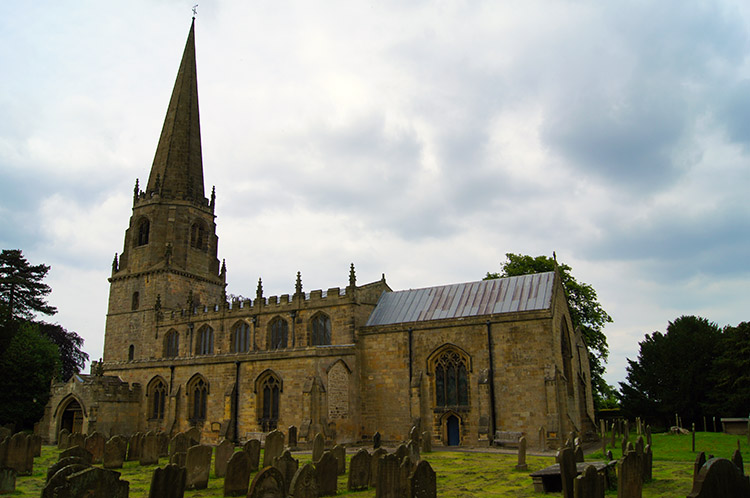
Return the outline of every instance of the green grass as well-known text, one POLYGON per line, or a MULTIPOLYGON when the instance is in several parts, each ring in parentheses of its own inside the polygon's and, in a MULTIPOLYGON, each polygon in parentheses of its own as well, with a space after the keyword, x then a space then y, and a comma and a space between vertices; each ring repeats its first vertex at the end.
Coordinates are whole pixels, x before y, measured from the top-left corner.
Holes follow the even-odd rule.
MULTIPOLYGON (((559 495, 534 493, 531 479, 527 474, 553 464, 554 457, 528 456, 527 461, 530 470, 522 472, 513 470, 518 458, 512 454, 448 451, 437 451, 422 455, 433 467, 437 474, 438 496, 455 498, 472 497, 502 497, 539 498, 559 495)), ((653 438, 654 458, 653 481, 644 485, 643 498, 670 498, 687 495, 691 489, 693 466, 697 453, 691 452, 691 435, 678 436, 665 434, 654 434, 653 438)), ((33 476, 18 477, 15 496, 40 497, 46 474, 47 467, 56 461, 59 453, 55 446, 43 446, 41 457, 35 458, 33 476)), ((136 462, 126 462, 124 468, 119 470, 122 474, 121 478, 130 482, 130 496, 134 498, 146 498, 155 466, 141 466, 136 462)), ((717 433, 696 433, 696 450, 711 453, 718 457, 729 458, 737 445, 738 437, 717 433)), ((223 478, 216 478, 212 472, 207 490, 186 491, 185 497, 223 497, 223 478)), ((339 494, 361 498, 375 498, 375 489, 350 493, 346 491, 347 475, 339 477, 338 486, 339 494)), ((750 450, 747 444, 747 438, 743 436, 740 440, 743 456, 747 461, 750 450)), ((301 465, 310 461, 311 454, 295 454, 301 465)), ((602 458, 601 450, 586 456, 586 460, 597 460, 602 458)), ((615 458, 620 457, 619 442, 616 448, 612 448, 615 458)), ((616 496, 616 491, 610 490, 606 496, 616 496)), ((167 460, 162 458, 161 466, 165 465, 167 460)))

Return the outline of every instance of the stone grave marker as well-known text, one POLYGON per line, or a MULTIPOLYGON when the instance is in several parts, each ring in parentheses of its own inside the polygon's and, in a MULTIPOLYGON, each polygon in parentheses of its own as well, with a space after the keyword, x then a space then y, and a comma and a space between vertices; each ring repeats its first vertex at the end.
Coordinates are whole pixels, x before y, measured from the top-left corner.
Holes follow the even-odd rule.
POLYGON ((401 462, 405 456, 406 456, 410 453, 409 452, 407 448, 404 444, 400 444, 397 448, 395 452, 395 454, 397 457, 399 462, 401 462))
POLYGON ((11 468, 7 467, 0 467, 0 495, 14 493, 15 491, 16 478, 17 474, 15 470, 11 468))
POLYGON ((629 442, 627 438, 623 436, 621 443, 621 451, 624 456, 627 452, 627 450, 628 444, 629 442))
POLYGON ((603 435, 600 442, 601 444, 602 455, 605 455, 607 450, 606 434, 604 435, 603 435))
POLYGON ((518 456, 517 464, 514 469, 521 471, 525 471, 528 469, 528 465, 526 463, 526 455, 527 445, 526 438, 523 436, 519 438, 518 456))
POLYGON ((184 433, 180 432, 171 438, 169 445, 169 454, 170 458, 174 453, 186 453, 190 445, 188 438, 184 433))
POLYGON ((421 457, 418 444, 411 439, 406 445, 409 456, 414 465, 421 459, 421 457))
POLYGON ((544 451, 546 446, 546 432, 544 426, 540 426, 538 434, 539 442, 539 449, 540 451, 544 451))
POLYGON ((624 437, 627 439, 629 439, 630 432, 629 425, 629 421, 626 419, 624 422, 624 437))
POLYGON ((559 462, 563 494, 563 498, 574 498, 573 480, 576 478, 576 464, 573 450, 566 447, 560 450, 557 456, 558 464, 559 462))
MULTIPOLYGON (((61 450, 67 449, 69 444, 70 434, 70 430, 63 428, 58 435, 58 449, 61 450)), ((0 438, 1 441, 4 438, 0 438)))
POLYGON ((69 438, 69 442, 68 447, 75 446, 80 446, 85 448, 85 434, 76 432, 71 434, 69 438))
POLYGON ((288 427, 288 447, 293 450, 296 450, 298 445, 298 431, 296 426, 293 425, 288 427))
POLYGON ((33 466, 33 450, 30 437, 26 434, 22 433, 16 433, 7 440, 4 461, 4 466, 15 470, 18 476, 27 476, 32 474, 33 466))
POLYGON ((739 449, 736 449, 733 453, 731 460, 733 464, 737 467, 741 474, 744 475, 744 465, 741 453, 739 449))
POLYGON ((697 456, 693 466, 693 483, 695 484, 698 475, 701 469, 706 463, 706 457, 705 452, 700 452, 697 456))
POLYGON ((139 461, 141 466, 152 465, 158 465, 159 457, 159 442, 156 433, 150 431, 144 435, 141 441, 139 461))
POLYGON ((246 451, 240 451, 234 453, 228 461, 224 483, 224 496, 243 496, 247 494, 251 472, 250 457, 246 451))
POLYGON ((267 434, 265 440, 265 444, 263 462, 263 467, 265 467, 273 465, 274 458, 280 457, 284 449, 284 434, 278 430, 274 430, 267 434))
POLYGON ((158 454, 160 458, 163 457, 170 457, 169 449, 170 439, 168 435, 162 431, 158 431, 157 435, 159 450, 158 454))
POLYGON ((79 465, 83 468, 91 465, 85 462, 82 458, 78 457, 68 457, 54 463, 48 467, 45 482, 49 481, 53 475, 63 468, 72 465, 79 465))
POLYGON ((332 496, 336 494, 337 490, 338 466, 337 459, 331 451, 325 451, 321 457, 315 465, 315 468, 317 473, 320 495, 323 496, 332 496))
POLYGON ((225 477, 228 461, 234 452, 234 447, 233 443, 226 439, 223 439, 221 443, 216 446, 214 461, 214 474, 218 477, 225 477))
POLYGON ((103 469, 98 467, 89 467, 81 471, 68 475, 65 479, 65 484, 55 489, 53 496, 56 498, 76 498, 80 497, 93 498, 128 498, 129 494, 129 482, 118 479, 121 474, 115 471, 103 469))
POLYGON ((422 460, 417 464, 413 473, 409 478, 409 492, 408 496, 412 498, 437 498, 436 474, 428 461, 422 460))
POLYGON ((613 454, 611 450, 608 450, 606 456, 607 461, 613 461, 614 459, 613 454))
POLYGON ((743 476, 735 465, 731 461, 720 458, 715 458, 709 460, 701 469, 694 481, 692 489, 686 498, 745 498, 750 496, 750 480, 747 476, 743 476))
POLYGON ((97 464, 102 463, 104 452, 104 448, 106 441, 106 437, 101 433, 97 431, 86 437, 84 446, 92 455, 92 463, 97 464))
POLYGON ((183 498, 186 487, 186 481, 187 473, 185 468, 173 464, 169 464, 163 468, 156 468, 153 473, 148 498, 183 498))
POLYGON ((317 478, 317 473, 313 465, 308 463, 298 469, 293 478, 289 486, 289 498, 317 498, 320 496, 318 479, 317 478))
POLYGON ((67 485, 67 476, 68 476, 79 472, 91 467, 90 466, 76 463, 76 464, 67 465, 58 469, 58 470, 50 475, 47 480, 41 494, 41 498, 53 498, 59 487, 61 489, 67 485))
POLYGON ((86 465, 91 465, 92 461, 92 457, 91 453, 84 448, 79 446, 72 446, 59 454, 59 461, 67 457, 78 457, 82 458, 86 465))
POLYGON ((261 445, 259 439, 250 439, 243 445, 243 449, 248 455, 250 464, 250 468, 251 472, 255 472, 258 470, 260 461, 260 453, 261 445))
POLYGON ((615 425, 613 422, 612 426, 611 439, 610 443, 610 447, 614 448, 616 445, 616 436, 615 425))
POLYGON ((588 465, 581 474, 574 479, 574 496, 577 498, 604 498, 605 488, 605 481, 604 476, 598 473, 593 465, 588 465))
POLYGON ((116 435, 105 442, 103 456, 103 467, 109 469, 122 468, 127 452, 127 440, 122 436, 116 435))
POLYGON ((273 466, 263 468, 255 477, 252 482, 248 491, 247 498, 285 498, 284 491, 284 479, 281 473, 273 466))
POLYGON ((188 448, 185 466, 187 472, 186 483, 186 489, 205 489, 208 485, 213 447, 206 445, 195 445, 188 448))
POLYGON ((414 464, 411 459, 409 455, 404 457, 399 466, 399 487, 398 496, 407 496, 409 488, 409 477, 411 474, 414 464))
POLYGON ((383 448, 377 448, 371 455, 370 483, 370 487, 375 487, 377 484, 377 478, 379 466, 379 460, 388 452, 383 448))
POLYGON ((642 473, 644 482, 649 482, 652 480, 653 458, 653 454, 651 449, 651 445, 646 445, 644 450, 642 464, 643 462, 643 471, 642 473))
POLYGON ((315 463, 321 458, 325 449, 325 442, 323 437, 321 433, 316 433, 316 434, 313 440, 312 455, 312 462, 315 463))
POLYGON ((421 437, 422 444, 421 445, 421 449, 423 453, 428 453, 432 452, 432 445, 431 434, 427 431, 423 431, 421 437))
POLYGON ((399 494, 400 490, 400 466, 398 457, 394 454, 387 454, 382 456, 378 460, 378 469, 376 479, 376 498, 402 498, 399 494))
POLYGON ((140 459, 140 450, 142 434, 137 432, 130 436, 129 440, 126 461, 135 461, 140 459))
POLYGON ((645 429, 646 439, 646 444, 648 445, 652 445, 651 428, 650 424, 649 426, 648 424, 645 429))
POLYGON ((377 449, 380 448, 381 444, 381 435, 377 430, 373 437, 373 449, 377 449))
POLYGON ((284 478, 284 496, 288 495, 288 487, 297 471, 299 467, 299 461, 293 458, 290 451, 288 449, 283 452, 281 456, 274 458, 273 466, 278 469, 284 478))
POLYGON ((170 464, 177 465, 178 467, 185 468, 186 464, 187 452, 176 452, 171 455, 169 461, 170 464))
POLYGON ((346 453, 345 449, 342 445, 338 444, 333 447, 331 451, 337 461, 337 471, 338 475, 344 475, 346 472, 346 453))
POLYGON ((189 441, 189 446, 199 445, 201 440, 201 431, 197 427, 193 427, 186 431, 185 434, 189 441))
POLYGON ((626 452, 624 457, 619 460, 617 466, 618 488, 617 490, 618 498, 641 498, 643 481, 641 460, 634 451, 626 452))
POLYGON ((584 455, 583 450, 581 445, 576 445, 575 449, 574 450, 574 459, 576 463, 584 462, 584 455))
POLYGON ((42 438, 38 434, 33 434, 29 437, 31 437, 32 456, 37 457, 41 456, 42 438))
POLYGON ((411 429, 409 435, 409 440, 414 442, 415 444, 419 445, 420 441, 420 435, 419 428, 415 424, 411 429))
POLYGON ((371 462, 372 458, 368 451, 363 448, 361 448, 350 460, 348 480, 347 485, 347 489, 351 491, 367 489, 370 483, 371 462))

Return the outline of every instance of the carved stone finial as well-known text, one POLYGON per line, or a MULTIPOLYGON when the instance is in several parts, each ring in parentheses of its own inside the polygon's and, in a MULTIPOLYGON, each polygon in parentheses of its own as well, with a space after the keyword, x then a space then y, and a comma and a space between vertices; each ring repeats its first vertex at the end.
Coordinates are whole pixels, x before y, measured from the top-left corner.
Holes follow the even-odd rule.
POLYGON ((350 267, 349 278, 349 286, 354 287, 356 284, 356 277, 354 263, 351 263, 350 267))
POLYGON ((160 294, 157 294, 155 305, 155 311, 159 312, 160 311, 162 306, 161 302, 161 298, 160 294))
POLYGON ((302 287, 301 272, 299 271, 298 270, 297 275, 295 289, 295 294, 299 296, 302 292, 302 287))
POLYGON ((210 202, 210 208, 213 210, 215 207, 215 201, 216 197, 215 190, 215 186, 213 186, 212 189, 211 197, 210 202))
POLYGON ((192 289, 190 289, 188 294, 187 301, 187 307, 191 315, 193 312, 193 293, 192 289))
POLYGON ((164 257, 165 263, 166 266, 169 267, 171 263, 172 253, 172 245, 171 243, 167 243, 166 245, 164 257))
POLYGON ((93 362, 94 364, 92 368, 94 375, 98 377, 102 377, 104 373, 103 362, 101 356, 98 362, 93 362))
POLYGON ((222 262, 222 264, 220 272, 220 277, 224 280, 226 280, 226 266, 225 259, 223 259, 222 262))
POLYGON ((135 204, 136 200, 137 201, 139 194, 139 182, 138 178, 137 178, 135 183, 133 200, 135 204))
POLYGON ((112 265, 112 272, 115 273, 118 271, 119 271, 119 266, 118 255, 119 254, 115 253, 112 265))
POLYGON ((256 292, 256 299, 259 300, 263 298, 263 293, 262 280, 263 279, 259 278, 257 287, 256 292))

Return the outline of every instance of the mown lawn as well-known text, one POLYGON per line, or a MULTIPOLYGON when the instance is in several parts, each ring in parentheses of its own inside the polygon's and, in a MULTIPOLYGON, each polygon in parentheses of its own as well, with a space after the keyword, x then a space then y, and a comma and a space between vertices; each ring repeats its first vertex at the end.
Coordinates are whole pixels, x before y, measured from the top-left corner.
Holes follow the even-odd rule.
MULTIPOLYGON (((436 451, 422 456, 432 465, 438 476, 438 496, 447 498, 480 497, 529 497, 560 496, 534 493, 531 479, 527 474, 553 464, 555 459, 550 456, 530 456, 526 459, 530 470, 523 472, 513 470, 517 460, 516 455, 478 452, 436 451)), ((698 454, 691 451, 691 435, 678 436, 663 434, 653 434, 654 458, 653 481, 644 485, 643 498, 669 498, 688 495, 692 485, 693 462, 698 454)), ((39 497, 45 480, 47 467, 57 460, 59 451, 54 446, 43 446, 42 456, 35 459, 33 476, 18 477, 15 496, 39 497)), ((696 450, 713 454, 718 457, 729 458, 737 445, 738 437, 715 433, 697 433, 696 438, 696 450)), ((155 466, 140 467, 137 462, 127 462, 122 470, 122 479, 130 481, 130 496, 134 498, 147 497, 151 478, 155 466)), ((212 473, 208 489, 186 492, 185 497, 223 497, 223 478, 216 478, 212 473)), ((346 492, 346 476, 339 476, 339 494, 364 498, 375 498, 375 489, 353 493, 346 492)), ((747 444, 747 437, 739 438, 744 459, 748 460, 750 449, 747 444)), ((310 452, 294 454, 301 464, 311 461, 310 452)), ((601 450, 585 456, 588 461, 602 459, 601 450)), ((616 448, 612 448, 615 458, 620 457, 619 442, 616 448)), ((607 491, 607 496, 616 496, 616 491, 607 491)), ((166 465, 166 459, 162 459, 161 465, 166 465)))

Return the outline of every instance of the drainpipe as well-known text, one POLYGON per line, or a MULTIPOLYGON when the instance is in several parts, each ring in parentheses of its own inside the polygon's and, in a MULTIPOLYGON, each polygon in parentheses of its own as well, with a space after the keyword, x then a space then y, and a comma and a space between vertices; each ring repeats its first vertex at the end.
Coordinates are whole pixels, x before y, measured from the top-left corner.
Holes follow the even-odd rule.
POLYGON ((490 432, 489 437, 491 445, 494 438, 496 427, 495 391, 494 386, 495 381, 494 376, 494 372, 493 345, 491 331, 491 323, 488 319, 486 323, 487 329, 487 336, 489 360, 489 367, 488 371, 489 377, 490 413, 490 432))
POLYGON ((234 396, 233 405, 234 403, 233 412, 234 436, 234 443, 237 444, 239 443, 239 436, 238 432, 239 428, 238 414, 239 404, 239 386, 240 368, 241 362, 236 360, 235 364, 236 368, 235 377, 235 385, 234 396))
POLYGON ((408 338, 409 360, 409 392, 411 393, 412 370, 413 354, 412 345, 412 341, 413 329, 410 327, 408 330, 408 338))

